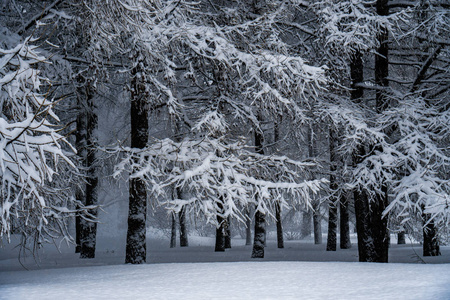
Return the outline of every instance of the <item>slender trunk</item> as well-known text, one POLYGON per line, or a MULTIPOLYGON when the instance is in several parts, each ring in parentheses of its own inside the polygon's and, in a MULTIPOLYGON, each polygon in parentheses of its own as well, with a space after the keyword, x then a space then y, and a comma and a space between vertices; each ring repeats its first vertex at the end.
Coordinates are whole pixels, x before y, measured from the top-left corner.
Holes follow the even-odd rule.
MULTIPOLYGON (((322 218, 320 210, 320 201, 316 200, 313 199, 312 204, 314 210, 313 213, 313 221, 314 243, 317 244, 322 244, 322 231, 321 222, 322 218)), ((309 129, 307 134, 308 142, 308 152, 309 156, 311 159, 316 157, 315 141, 314 132, 314 127, 312 124, 309 129)), ((314 175, 312 175, 310 179, 314 181, 314 175)))
POLYGON ((252 244, 251 239, 252 241, 251 232, 251 226, 252 222, 251 213, 249 208, 247 208, 246 211, 246 243, 245 245, 247 246, 252 244))
POLYGON ((224 208, 223 205, 222 199, 219 200, 222 200, 218 202, 218 211, 217 218, 218 226, 216 229, 216 234, 215 251, 217 252, 221 252, 225 251, 225 219, 222 217, 224 208))
POLYGON ((328 205, 328 233, 326 251, 336 251, 337 245, 337 204, 336 206, 337 198, 335 195, 338 189, 337 178, 336 180, 337 162, 337 153, 336 155, 337 147, 337 135, 334 129, 329 129, 329 141, 330 163, 330 191, 331 193, 328 205))
POLYGON ((188 238, 186 220, 186 207, 183 206, 179 213, 179 217, 180 233, 180 247, 187 247, 188 245, 188 238))
POLYGON ((352 245, 351 244, 350 236, 349 217, 348 196, 344 194, 341 195, 340 206, 340 248, 343 249, 350 249, 352 245))
MULTIPOLYGON (((284 248, 284 241, 282 225, 281 210, 281 206, 279 201, 278 200, 275 204, 275 209, 277 233, 277 247, 280 248, 284 248)), ((274 140, 275 146, 279 141, 279 130, 281 120, 281 116, 278 118, 280 119, 275 122, 274 127, 274 140)))
MULTIPOLYGON (((82 87, 78 87, 78 97, 77 101, 78 111, 75 137, 77 142, 75 142, 77 153, 80 158, 80 162, 84 164, 86 157, 86 128, 85 114, 82 109, 83 105, 82 104, 83 99, 82 87)), ((75 232, 76 244, 75 253, 79 253, 81 250, 81 217, 78 213, 75 218, 75 232)), ((85 188, 83 183, 82 186, 76 186, 76 199, 85 205, 85 195, 83 191, 85 188)), ((77 210, 81 207, 77 205, 77 210)))
MULTIPOLYGON (((264 213, 257 210, 255 214, 255 221, 254 240, 252 253, 251 258, 264 258, 264 248, 266 240, 265 217, 264 213)), ((259 154, 264 154, 263 144, 264 138, 263 133, 255 129, 254 133, 255 141, 255 151, 259 154)))
POLYGON ((430 220, 430 215, 428 214, 423 214, 423 220, 424 224, 423 229, 423 256, 439 256, 441 255, 438 237, 438 232, 433 220, 430 220))
MULTIPOLYGON (((383 217, 383 213, 388 204, 388 188, 384 178, 380 184, 382 193, 376 195, 374 200, 370 204, 371 223, 374 246, 374 253, 373 262, 388 262, 389 234, 387 227, 387 217, 383 217)), ((375 57, 375 83, 380 86, 387 87, 389 86, 388 76, 389 74, 388 43, 388 32, 386 28, 381 27, 377 37, 380 44, 378 49, 378 53, 375 57)), ((376 90, 376 109, 377 113, 381 113, 389 107, 389 101, 385 90, 376 90)), ((389 13, 388 0, 377 0, 377 13, 381 16, 387 16, 389 13)), ((379 152, 383 152, 381 145, 374 148, 376 148, 379 152)))
POLYGON ((306 210, 302 212, 302 219, 301 236, 302 240, 304 238, 310 237, 312 232, 312 224, 313 212, 310 210, 306 210))
POLYGON ((172 212, 171 215, 171 235, 170 244, 170 248, 175 248, 176 246, 176 222, 175 213, 172 212))
MULTIPOLYGON (((93 102, 94 92, 93 88, 91 86, 90 82, 86 82, 84 86, 84 96, 86 100, 87 113, 86 116, 86 139, 87 145, 85 161, 85 167, 87 171, 85 191, 85 206, 96 206, 98 202, 98 194, 97 190, 98 182, 98 178, 96 173, 95 160, 95 143, 96 145, 94 132, 97 127, 98 120, 93 102)), ((95 258, 97 222, 90 222, 85 219, 80 219, 80 258, 95 258)), ((90 213, 94 219, 97 215, 97 209, 90 209, 90 213)))
POLYGON ((397 244, 406 244, 406 236, 405 231, 399 231, 397 237, 398 237, 397 244))
MULTIPOLYGON (((368 200, 364 191, 357 189, 353 190, 354 198, 355 212, 358 243, 359 262, 363 262, 368 261, 368 247, 372 244, 370 240, 370 227, 366 216, 369 213, 368 200)), ((352 57, 350 62, 351 88, 352 88, 350 97, 353 102, 357 104, 361 103, 364 95, 363 89, 356 85, 363 82, 363 67, 362 54, 357 51, 352 57)), ((366 153, 364 145, 359 145, 352 157, 354 167, 361 162, 366 153)))
POLYGON ((328 227, 328 233, 326 251, 336 251, 337 247, 337 207, 334 202, 330 202, 329 205, 328 227))
MULTIPOLYGON (((131 178, 129 185, 129 200, 128 223, 126 247, 126 254, 125 263, 140 264, 146 262, 146 226, 147 204, 147 193, 145 183, 139 178, 131 178)), ((131 96, 131 147, 141 149, 145 148, 148 140, 148 121, 146 103, 147 94, 145 82, 142 82, 142 72, 144 72, 143 62, 138 62, 136 66, 132 69, 131 96)))
POLYGON ((229 215, 226 222, 225 231, 225 248, 227 249, 231 248, 231 219, 229 215))
POLYGON ((314 215, 313 213, 313 218, 314 238, 314 243, 317 244, 321 244, 323 243, 322 238, 322 230, 321 223, 322 217, 320 211, 320 205, 316 205, 314 215))
POLYGON ((284 248, 284 242, 282 225, 281 218, 281 209, 279 201, 278 203, 277 201, 275 205, 276 211, 276 218, 277 236, 277 244, 278 248, 284 248))
POLYGON ((264 241, 266 233, 265 230, 265 215, 259 211, 256 211, 255 216, 255 229, 253 248, 251 258, 264 258, 264 241))
POLYGON ((221 252, 225 251, 225 238, 224 219, 220 216, 218 214, 217 219, 219 226, 220 227, 216 228, 216 237, 215 248, 215 252, 221 252))

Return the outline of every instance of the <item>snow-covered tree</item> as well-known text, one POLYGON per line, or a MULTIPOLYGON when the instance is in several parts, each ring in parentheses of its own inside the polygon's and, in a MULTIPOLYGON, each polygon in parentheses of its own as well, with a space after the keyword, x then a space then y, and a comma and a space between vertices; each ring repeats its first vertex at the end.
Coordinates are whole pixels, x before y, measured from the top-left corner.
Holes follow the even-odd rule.
POLYGON ((21 233, 26 239, 33 239, 36 245, 61 236, 68 240, 72 240, 67 227, 66 217, 72 216, 75 211, 75 200, 65 186, 59 181, 60 174, 67 174, 65 168, 75 168, 66 149, 70 151, 72 149, 65 137, 60 134, 61 126, 55 125, 60 121, 53 110, 58 101, 49 98, 51 83, 47 78, 43 76, 39 69, 41 65, 49 62, 39 51, 36 39, 29 37, 6 49, 0 49, 0 103, 2 110, 0 117, 0 142, 1 212, 0 235, 8 238, 13 233, 21 233))

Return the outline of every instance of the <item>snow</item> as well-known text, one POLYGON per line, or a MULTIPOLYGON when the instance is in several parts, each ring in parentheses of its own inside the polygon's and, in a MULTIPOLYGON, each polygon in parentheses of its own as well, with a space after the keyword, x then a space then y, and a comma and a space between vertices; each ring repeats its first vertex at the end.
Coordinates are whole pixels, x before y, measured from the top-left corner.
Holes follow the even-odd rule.
POLYGON ((62 246, 59 253, 48 244, 39 254, 40 266, 36 266, 32 258, 22 259, 22 263, 31 271, 23 270, 12 250, 14 243, 0 250, 0 299, 80 299, 81 295, 87 299, 300 299, 450 299, 450 246, 441 246, 442 257, 420 257, 421 246, 417 244, 396 245, 394 238, 390 247, 390 264, 358 263, 355 235, 352 235, 353 248, 345 250, 339 249, 335 252, 325 252, 325 244, 314 245, 312 238, 300 241, 285 241, 285 249, 277 249, 274 233, 269 236, 264 259, 250 259, 251 246, 245 246, 245 240, 236 237, 231 240, 233 248, 221 253, 214 252, 214 237, 189 236, 190 247, 169 249, 169 239, 160 232, 151 229, 148 238, 148 265, 124 265, 123 237, 108 238, 103 237, 98 242, 96 258, 80 260, 73 252, 73 246, 62 246), (423 259, 427 264, 416 263, 423 259))
POLYGON ((202 263, 127 265, 9 272, 3 272, 0 281, 0 299, 79 299, 81 294, 86 299, 244 299, 420 299, 449 299, 450 265, 372 264, 367 263, 321 262, 236 262, 232 263, 202 263))

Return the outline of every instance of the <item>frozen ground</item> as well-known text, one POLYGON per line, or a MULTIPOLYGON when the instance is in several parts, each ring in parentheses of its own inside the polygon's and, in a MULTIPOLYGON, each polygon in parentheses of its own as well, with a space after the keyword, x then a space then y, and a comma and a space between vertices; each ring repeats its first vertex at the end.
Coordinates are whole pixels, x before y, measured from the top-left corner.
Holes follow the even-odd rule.
POLYGON ((148 265, 123 265, 124 254, 120 246, 125 242, 120 239, 104 239, 99 241, 97 258, 92 260, 80 260, 73 252, 73 247, 62 246, 59 253, 49 246, 39 253, 38 267, 32 258, 23 258, 20 263, 9 245, 0 251, 0 299, 278 299, 450 299, 450 247, 442 247, 442 257, 422 258, 420 245, 392 245, 390 252, 390 264, 358 263, 356 244, 352 249, 326 253, 324 244, 315 246, 311 241, 287 241, 284 249, 277 249, 274 240, 268 240, 265 258, 257 261, 250 259, 251 247, 245 245, 242 239, 233 239, 233 248, 223 253, 214 253, 213 248, 214 238, 190 236, 190 247, 168 249, 168 239, 154 234, 148 243, 148 265), (21 263, 30 270, 24 270, 21 263))

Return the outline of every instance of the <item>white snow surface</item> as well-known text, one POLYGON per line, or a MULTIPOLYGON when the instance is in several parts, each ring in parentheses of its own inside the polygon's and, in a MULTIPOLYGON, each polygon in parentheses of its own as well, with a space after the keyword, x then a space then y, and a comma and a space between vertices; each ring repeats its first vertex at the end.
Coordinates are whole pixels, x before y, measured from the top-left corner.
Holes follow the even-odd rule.
POLYGON ((214 237, 189 236, 190 247, 169 249, 167 237, 152 231, 148 239, 148 265, 124 265, 124 251, 122 238, 116 238, 99 240, 95 259, 79 259, 72 246, 60 246, 60 253, 48 244, 40 252, 36 262, 32 257, 21 258, 21 263, 30 270, 24 270, 17 258, 17 253, 11 243, 0 250, 0 299, 174 299, 397 299, 450 299, 450 246, 441 246, 442 257, 422 257, 420 244, 396 245, 393 239, 390 250, 390 264, 358 263, 356 237, 352 235, 353 249, 339 249, 334 252, 325 251, 325 244, 314 245, 312 238, 300 241, 285 241, 285 249, 277 249, 274 236, 268 236, 265 259, 250 259, 251 246, 245 246, 245 241, 239 238, 232 238, 232 248, 224 252, 214 252, 214 237))
POLYGON ((233 262, 231 263, 187 263, 102 266, 8 272, 0 272, 0 299, 183 299, 398 299, 450 299, 450 265, 384 264, 337 262, 233 262))

